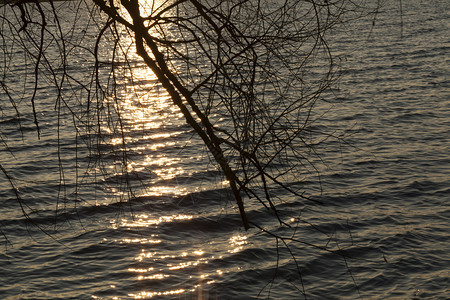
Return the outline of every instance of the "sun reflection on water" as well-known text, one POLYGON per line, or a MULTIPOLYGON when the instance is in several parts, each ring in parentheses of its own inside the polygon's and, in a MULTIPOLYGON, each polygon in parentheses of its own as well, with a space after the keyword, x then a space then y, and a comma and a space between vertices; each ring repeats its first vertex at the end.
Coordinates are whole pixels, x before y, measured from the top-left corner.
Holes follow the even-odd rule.
POLYGON ((144 238, 140 239, 141 238, 138 238, 134 239, 124 239, 120 242, 122 243, 131 244, 158 244, 162 242, 161 240, 156 240, 144 238))
MULTIPOLYGON (((212 290, 214 285, 224 276, 229 272, 226 266, 218 267, 216 261, 222 261, 226 255, 221 255, 213 250, 215 246, 198 244, 194 247, 191 245, 184 249, 182 245, 172 244, 169 240, 165 240, 158 232, 150 232, 144 237, 125 238, 117 242, 127 244, 143 245, 141 249, 134 258, 134 263, 130 264, 127 270, 135 282, 139 282, 144 285, 143 290, 129 291, 128 297, 135 299, 146 299, 163 297, 172 298, 201 296, 206 298, 212 290), (179 286, 175 290, 172 285, 167 285, 169 281, 184 277, 185 286, 179 286), (152 288, 145 288, 147 286, 152 288)), ((156 216, 145 213, 137 214, 134 219, 122 219, 117 222, 116 228, 156 228, 165 223, 181 223, 193 219, 193 215, 183 214, 177 214, 161 216, 156 216)), ((229 237, 227 251, 229 255, 242 251, 248 243, 248 237, 240 232, 229 237)))
POLYGON ((140 262, 141 262, 145 259, 147 259, 155 256, 156 254, 156 252, 145 252, 145 250, 141 250, 143 251, 136 257, 135 256, 135 260, 136 260, 140 262))
MULTIPOLYGON (((142 174, 146 178, 151 177, 152 181, 146 184, 147 195, 155 196, 170 195, 183 195, 187 193, 187 188, 179 189, 174 187, 155 185, 154 181, 170 180, 184 173, 183 167, 174 165, 180 163, 180 159, 176 157, 167 157, 165 149, 175 149, 180 142, 178 137, 186 132, 181 129, 184 125, 183 117, 180 111, 173 103, 169 95, 161 86, 156 76, 137 54, 133 38, 125 34, 121 38, 124 51, 116 54, 112 59, 117 60, 115 84, 118 89, 116 93, 108 96, 104 103, 108 107, 104 111, 106 118, 100 129, 104 134, 102 140, 109 155, 119 161, 105 164, 105 168, 112 170, 110 174, 114 178, 128 180, 128 174, 134 172, 133 176, 140 178, 142 174), (133 158, 130 154, 136 154, 133 158)), ((167 4, 165 1, 140 1, 142 14, 149 14, 167 4)), ((184 146, 190 141, 182 141, 184 146)), ((111 191, 115 194, 120 196, 119 192, 111 191)))
POLYGON ((155 281, 163 280, 175 274, 176 275, 182 270, 193 266, 200 273, 196 276, 189 271, 186 275, 190 274, 189 278, 198 277, 198 284, 193 285, 192 289, 181 289, 165 291, 144 291, 137 293, 130 293, 129 296, 135 299, 146 299, 158 296, 166 296, 179 294, 189 292, 196 292, 196 290, 202 290, 202 284, 212 284, 216 280, 207 278, 211 276, 219 276, 223 274, 222 270, 217 270, 210 274, 202 272, 201 265, 209 264, 209 258, 202 256, 206 253, 202 250, 197 250, 190 253, 182 252, 178 255, 159 255, 155 252, 146 252, 143 250, 136 259, 137 261, 142 262, 146 259, 151 259, 152 262, 160 264, 163 261, 165 267, 156 269, 152 267, 146 268, 129 268, 128 271, 137 274, 137 280, 142 281, 144 280, 155 281), (183 261, 178 263, 172 263, 179 260, 183 258, 183 261))
POLYGON ((182 196, 188 194, 188 189, 186 188, 182 188, 175 186, 153 186, 149 188, 148 187, 148 192, 144 195, 147 196, 158 196, 169 195, 182 196))
POLYGON ((137 294, 133 294, 131 293, 127 295, 135 299, 148 299, 157 296, 164 296, 175 295, 180 294, 185 292, 185 290, 183 289, 179 289, 177 290, 173 290, 161 292, 141 292, 137 294))
POLYGON ((166 223, 175 221, 175 220, 179 221, 180 220, 189 220, 193 218, 193 216, 191 215, 183 215, 181 214, 177 215, 165 216, 161 216, 157 218, 152 218, 146 214, 142 214, 137 216, 136 215, 136 219, 131 221, 126 219, 122 219, 121 222, 120 226, 123 227, 146 227, 158 225, 164 222, 166 223))
POLYGON ((133 272, 140 273, 144 273, 149 272, 154 270, 154 268, 150 267, 151 268, 143 269, 133 268, 129 268, 128 271, 133 272))
MULTIPOLYGON (((115 176, 119 176, 121 168, 129 174, 150 175, 145 178, 145 191, 138 196, 182 196, 199 189, 198 185, 190 184, 186 187, 174 182, 177 178, 203 172, 193 168, 185 168, 188 160, 196 161, 201 160, 198 150, 180 157, 178 146, 190 146, 196 143, 189 140, 181 140, 186 134, 186 124, 178 108, 173 105, 170 98, 157 82, 156 76, 144 65, 139 57, 135 56, 135 49, 131 39, 128 50, 133 63, 132 73, 123 73, 122 92, 116 96, 121 99, 110 99, 110 104, 120 103, 119 109, 124 126, 119 136, 109 124, 102 129, 107 133, 109 146, 139 154, 123 162, 119 160, 110 164, 115 176)), ((128 290, 128 297, 135 299, 166 298, 181 298, 190 292, 202 296, 207 285, 211 285, 228 271, 213 266, 210 262, 223 259, 221 255, 214 256, 211 250, 200 245, 183 249, 181 244, 172 245, 170 241, 164 240, 164 233, 143 234, 147 230, 151 230, 165 223, 182 223, 193 219, 192 215, 182 213, 170 215, 152 215, 138 212, 132 219, 125 218, 111 221, 112 229, 143 233, 140 235, 130 235, 114 242, 141 248, 129 258, 131 262, 126 269, 133 282, 139 281, 139 289, 128 290), (165 282, 182 277, 188 284, 182 287, 169 285, 165 282)), ((235 235, 229 239, 230 248, 229 253, 240 252, 247 242, 244 235, 235 235)), ((143 0, 141 3, 143 11, 151 6, 158 7, 164 2, 150 1, 147 6, 143 0)), ((225 180, 221 185, 227 185, 225 180)))
POLYGON ((241 251, 247 243, 247 236, 246 236, 240 234, 233 236, 229 239, 229 241, 230 245, 234 248, 230 250, 229 251, 228 249, 229 253, 236 253, 241 251))

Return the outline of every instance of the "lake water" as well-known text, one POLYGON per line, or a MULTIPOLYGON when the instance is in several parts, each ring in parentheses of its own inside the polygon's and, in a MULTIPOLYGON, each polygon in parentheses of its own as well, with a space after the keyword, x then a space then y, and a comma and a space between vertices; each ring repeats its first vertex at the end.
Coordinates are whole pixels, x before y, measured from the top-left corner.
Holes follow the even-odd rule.
MULTIPOLYGON (((2 173, 0 183, 0 231, 6 238, 0 252, 0 299, 249 299, 254 298, 303 299, 302 285, 308 299, 450 299, 450 249, 449 238, 450 208, 450 1, 403 0, 400 18, 399 2, 385 3, 380 10, 373 28, 371 18, 365 18, 334 32, 330 44, 335 53, 341 55, 344 67, 339 86, 326 96, 326 105, 318 104, 317 111, 331 107, 317 126, 346 134, 344 142, 329 141, 318 148, 323 161, 319 166, 321 177, 320 191, 314 180, 302 182, 311 195, 324 205, 306 204, 292 197, 279 206, 280 212, 295 212, 291 221, 305 243, 291 243, 291 249, 296 255, 301 277, 295 263, 281 244, 278 252, 275 239, 254 229, 243 230, 239 217, 221 176, 210 163, 204 149, 162 91, 150 89, 148 101, 136 104, 136 94, 123 104, 130 176, 120 176, 121 163, 113 153, 99 160, 81 146, 90 139, 80 134, 75 140, 70 121, 55 112, 53 90, 41 89, 38 94, 41 137, 38 141, 29 104, 24 100, 17 105, 25 107, 20 124, 5 94, 1 93, 0 131, 9 148, 1 144, 0 160, 4 169, 13 177, 25 204, 35 210, 30 215, 34 224, 23 218, 19 203, 2 173), (119 188, 126 182, 136 187, 136 197, 129 203, 123 202, 128 190, 119 188), (345 249, 345 257, 310 246, 306 243, 345 249), (55 129, 63 124, 58 142, 55 129), (73 168, 74 162, 85 167, 73 168)), ((270 229, 272 225, 260 206, 250 206, 249 217, 270 229)), ((81 63, 72 66, 82 77, 90 67, 81 63)), ((106 134, 103 142, 120 143, 115 136, 106 134)), ((154 79, 148 77, 143 84, 154 85, 154 79)))

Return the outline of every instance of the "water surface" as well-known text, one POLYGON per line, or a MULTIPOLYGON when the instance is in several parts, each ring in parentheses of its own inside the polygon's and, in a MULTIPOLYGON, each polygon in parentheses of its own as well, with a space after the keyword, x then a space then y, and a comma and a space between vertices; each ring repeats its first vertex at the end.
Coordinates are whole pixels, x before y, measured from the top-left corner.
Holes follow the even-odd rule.
MULTIPOLYGON (((333 32, 331 47, 343 60, 340 85, 316 108, 318 113, 332 106, 316 126, 347 134, 344 141, 331 140, 318 148, 324 163, 317 164, 321 174, 320 186, 313 180, 301 183, 325 205, 306 204, 293 197, 285 197, 279 212, 292 216, 291 223, 303 242, 346 249, 346 258, 299 243, 290 243, 302 275, 300 279, 296 264, 283 246, 277 251, 276 240, 254 229, 244 231, 230 195, 221 176, 213 167, 200 142, 186 125, 164 92, 155 88, 155 79, 143 74, 152 96, 144 99, 134 95, 124 104, 130 175, 124 179, 118 171, 121 167, 113 152, 101 161, 111 171, 102 175, 93 153, 84 152, 69 129, 60 135, 59 150, 55 130, 58 120, 50 90, 39 92, 42 139, 37 139, 31 110, 22 114, 20 125, 13 111, 3 110, 0 121, 0 129, 8 144, 0 153, 2 166, 15 177, 23 198, 36 211, 33 225, 25 219, 7 181, 0 181, 0 228, 8 239, 0 253, 0 294, 3 299, 145 299, 248 299, 253 298, 302 299, 302 280, 308 299, 449 299, 449 258, 450 140, 450 78, 449 1, 404 1, 401 19, 398 3, 386 3, 380 10, 373 28, 369 17, 333 32), (137 187, 137 196, 129 203, 120 201, 128 196, 116 186, 126 180, 137 187), (74 169, 75 155, 78 163, 88 165, 91 179, 71 181, 76 172, 84 172, 84 168, 74 169), (65 171, 66 189, 60 189, 61 165, 65 171), (51 236, 42 233, 35 225, 45 228, 51 236), (56 197, 66 199, 55 207, 56 197), (69 199, 82 199, 72 204, 69 199)), ((249 217, 268 228, 275 228, 262 207, 249 207, 249 217)), ((87 65, 74 65, 84 77, 87 65)), ((114 143, 116 136, 106 136, 105 141, 114 143)))

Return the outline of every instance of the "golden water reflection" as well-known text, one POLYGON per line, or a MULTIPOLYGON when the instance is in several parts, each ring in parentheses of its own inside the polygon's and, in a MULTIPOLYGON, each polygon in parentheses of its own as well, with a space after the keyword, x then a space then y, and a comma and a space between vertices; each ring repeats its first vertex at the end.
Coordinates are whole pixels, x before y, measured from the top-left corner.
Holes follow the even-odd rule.
POLYGON ((132 297, 135 299, 148 299, 157 296, 162 296, 175 295, 180 294, 185 292, 185 290, 183 289, 179 289, 177 290, 173 290, 161 292, 141 292, 137 294, 133 294, 131 293, 127 295, 131 297, 132 297))
POLYGON ((124 239, 120 242, 122 243, 129 244, 131 243, 136 244, 157 244, 161 243, 161 240, 150 239, 144 238, 140 239, 136 238, 138 239, 124 239))
MULTIPOLYGON (((104 166, 108 169, 112 169, 112 176, 119 178, 126 173, 134 172, 138 178, 143 171, 145 176, 149 173, 158 177, 150 182, 146 182, 145 188, 147 193, 141 196, 183 195, 187 193, 187 188, 180 188, 152 184, 157 180, 170 180, 186 172, 179 166, 180 160, 175 154, 171 157, 167 156, 165 149, 174 149, 180 141, 178 137, 186 132, 178 129, 185 124, 182 113, 173 103, 168 93, 163 89, 156 76, 137 54, 133 36, 124 29, 120 37, 121 45, 111 58, 116 61, 114 88, 114 92, 106 96, 105 104, 107 109, 104 110, 105 120, 102 124, 101 130, 104 134, 104 143, 112 147, 119 162, 104 166), (122 152, 126 152, 127 159, 123 159, 122 152), (130 154, 138 154, 132 158, 130 154)), ((160 10, 171 1, 139 1, 142 15, 150 15, 160 10)), ((120 6, 120 12, 127 16, 125 9, 120 6)), ((159 35, 155 30, 151 35, 159 35)), ((184 140, 183 144, 190 143, 184 140)))
POLYGON ((130 268, 127 270, 137 275, 136 279, 140 281, 144 280, 157 281, 163 280, 172 276, 186 276, 190 279, 194 279, 197 278, 198 283, 193 285, 191 289, 180 289, 164 291, 144 291, 137 293, 130 293, 129 296, 135 299, 147 299, 159 296, 165 296, 186 293, 190 292, 202 294, 203 286, 204 284, 208 285, 214 283, 215 279, 207 279, 211 276, 221 276, 224 271, 218 270, 210 274, 203 272, 201 266, 209 263, 209 260, 213 258, 203 257, 205 253, 203 250, 197 250, 190 253, 182 252, 178 255, 159 255, 155 252, 147 252, 144 249, 136 258, 137 261, 142 262, 146 259, 150 259, 159 265, 163 261, 165 260, 164 267, 155 269, 154 267, 144 268, 130 268), (195 273, 191 271, 187 271, 187 273, 177 273, 188 267, 194 267, 195 273), (177 261, 181 259, 185 259, 181 262, 173 263, 173 261, 177 261))
POLYGON ((245 235, 237 234, 239 235, 232 236, 229 240, 230 244, 233 248, 231 250, 227 250, 231 253, 236 253, 241 251, 247 243, 247 236, 243 236, 245 235))
MULTIPOLYGON (((129 58, 138 62, 129 73, 124 69, 123 80, 123 89, 118 95, 120 101, 110 100, 112 104, 119 103, 118 109, 124 124, 121 135, 117 136, 109 124, 102 129, 111 136, 108 144, 140 154, 135 162, 130 159, 123 165, 127 173, 141 173, 148 171, 157 176, 156 180, 151 179, 146 184, 144 196, 184 195, 194 191, 198 191, 199 187, 195 186, 183 187, 177 184, 170 185, 163 182, 175 179, 181 175, 191 176, 196 170, 185 170, 182 165, 187 165, 186 160, 201 160, 190 155, 181 159, 179 154, 164 149, 174 149, 185 134, 185 122, 178 108, 173 105, 171 99, 158 83, 155 75, 142 63, 140 58, 134 54, 136 50, 130 38, 128 50, 129 58)), ((164 249, 166 241, 156 233, 138 237, 126 238, 115 242, 122 244, 141 245, 142 249, 132 258, 134 261, 127 270, 136 281, 160 284, 161 290, 156 289, 157 285, 150 285, 142 291, 132 289, 127 297, 138 299, 148 299, 156 297, 181 298, 183 293, 196 293, 201 296, 207 285, 211 285, 227 271, 207 265, 213 260, 222 259, 211 254, 209 249, 198 247, 193 249, 192 244, 187 252, 177 245, 177 251, 164 249), (186 288, 175 288, 163 282, 172 276, 185 278, 191 284, 186 288)), ((187 214, 179 214, 156 216, 138 212, 133 219, 122 219, 111 222, 112 227, 130 229, 134 228, 143 229, 155 228, 164 223, 190 221, 194 216, 187 214)), ((229 254, 241 251, 247 242, 245 235, 239 234, 229 238, 229 254)), ((171 1, 141 1, 142 11, 148 14, 171 1)), ((184 140, 182 146, 191 145, 191 140, 184 140)), ((111 167, 116 170, 121 167, 120 163, 111 167)), ((227 185, 226 180, 220 185, 227 185)))
POLYGON ((139 215, 135 216, 136 219, 131 221, 126 219, 122 219, 121 222, 120 226, 123 227, 146 227, 158 225, 164 222, 172 222, 176 220, 178 221, 181 220, 189 220, 193 218, 193 216, 191 215, 185 215, 181 214, 168 216, 161 216, 157 218, 153 218, 148 215, 144 214, 139 215))
MULTIPOLYGON (((218 259, 223 259, 223 255, 216 258, 209 250, 202 248, 188 252, 184 251, 173 254, 158 253, 158 251, 147 251, 143 249, 139 255, 134 259, 147 267, 139 267, 129 268, 128 271, 136 275, 136 280, 141 281, 147 280, 153 282, 152 285, 159 281, 162 281, 170 277, 186 277, 186 281, 193 281, 190 288, 173 289, 165 291, 153 291, 149 290, 133 293, 129 293, 128 296, 138 299, 149 299, 154 297, 163 296, 178 295, 185 294, 184 298, 190 293, 193 297, 198 296, 207 299, 211 291, 209 286, 219 281, 218 279, 228 272, 226 270, 212 266, 207 267, 211 261, 218 259), (148 267, 149 264, 154 264, 155 267, 148 267)), ((248 242, 248 237, 241 232, 230 237, 228 241, 231 248, 228 252, 235 253, 244 249, 248 242)), ((155 223, 160 222, 155 219, 155 223)), ((164 283, 162 283, 161 287, 164 287, 164 283)))
MULTIPOLYGON (((203 245, 199 244, 193 245, 187 244, 183 250, 183 244, 168 251, 165 247, 172 244, 160 236, 157 231, 140 237, 126 238, 116 242, 123 244, 143 245, 141 251, 132 259, 136 262, 126 270, 133 275, 135 281, 146 282, 151 282, 152 287, 157 290, 134 291, 127 296, 136 299, 147 299, 164 296, 172 296, 191 293, 200 295, 207 294, 211 285, 219 281, 219 278, 229 272, 226 265, 216 266, 216 261, 221 261, 226 257, 242 251, 248 243, 248 236, 241 232, 233 234, 224 242, 228 244, 228 250, 224 250, 219 253, 215 252, 213 244, 203 245), (168 287, 166 282, 172 277, 177 278, 183 278, 187 285, 182 288, 163 290, 168 287), (161 290, 157 291, 159 286, 161 290)), ((126 229, 135 228, 155 228, 165 223, 188 222, 193 219, 193 215, 183 213, 159 216, 142 213, 137 215, 132 219, 123 219, 111 222, 114 229, 122 228, 126 229)))

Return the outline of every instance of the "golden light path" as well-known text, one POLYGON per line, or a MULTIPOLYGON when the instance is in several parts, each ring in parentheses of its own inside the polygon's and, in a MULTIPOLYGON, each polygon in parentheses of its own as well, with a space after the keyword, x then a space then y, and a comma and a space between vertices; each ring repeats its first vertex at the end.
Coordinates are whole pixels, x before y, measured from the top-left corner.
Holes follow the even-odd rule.
MULTIPOLYGON (((119 102, 111 98, 110 103, 117 103, 116 108, 120 113, 124 125, 123 136, 112 137, 109 142, 112 146, 126 148, 140 154, 142 158, 137 161, 127 161, 126 172, 138 174, 149 170, 161 181, 173 179, 185 173, 184 169, 177 165, 182 159, 178 157, 168 157, 162 150, 177 146, 176 138, 184 133, 183 131, 170 131, 164 130, 176 122, 184 123, 183 116, 179 110, 172 102, 168 94, 159 84, 156 76, 137 54, 133 37, 124 31, 121 41, 123 52, 116 56, 119 60, 127 61, 133 64, 131 68, 127 67, 118 71, 123 81, 121 89, 118 95, 119 102), (161 132, 154 132, 160 128, 161 132), (131 145, 135 143, 140 145, 131 145)), ((186 187, 169 186, 160 184, 147 186, 144 196, 185 195, 189 192, 186 187)), ((153 12, 158 11, 171 1, 140 1, 142 15, 149 15, 153 12)), ((120 161, 116 164, 109 166, 114 175, 119 176, 123 172, 120 161)), ((108 124, 102 128, 107 133, 113 133, 108 124)))
MULTIPOLYGON (((167 156, 162 150, 176 146, 177 138, 187 133, 180 131, 168 131, 164 129, 178 121, 184 123, 183 117, 178 108, 173 105, 169 96, 159 85, 156 77, 149 68, 142 63, 136 53, 132 38, 128 36, 125 41, 127 52, 127 59, 138 62, 138 66, 132 69, 131 79, 124 76, 124 87, 120 94, 120 112, 128 127, 124 131, 124 136, 111 138, 109 144, 119 147, 125 143, 126 147, 134 142, 138 141, 139 146, 133 146, 132 150, 141 154, 141 160, 127 162, 126 171, 129 173, 151 171, 161 181, 155 184, 148 184, 144 196, 176 196, 185 195, 199 189, 195 187, 186 188, 182 186, 160 184, 166 180, 170 180, 182 175, 193 175, 180 166, 182 158, 174 156, 167 156)), ((156 233, 148 236, 125 238, 114 241, 120 244, 142 245, 141 252, 129 260, 136 262, 126 270, 135 276, 135 280, 155 282, 162 281, 172 276, 198 278, 198 283, 188 288, 181 288, 169 289, 167 284, 160 284, 161 290, 145 290, 129 292, 128 296, 135 299, 147 299, 164 296, 181 298, 184 293, 195 293, 201 296, 205 285, 209 285, 213 283, 227 271, 218 269, 206 272, 202 267, 217 257, 210 255, 206 255, 202 248, 188 249, 189 253, 180 247, 180 253, 168 255, 163 249, 156 248, 164 242, 156 233), (186 269, 195 267, 196 274, 186 274, 186 269), (180 271, 179 275, 173 274, 180 271)), ((166 215, 153 216, 145 213, 139 213, 131 219, 110 220, 112 229, 155 228, 164 223, 191 221, 194 216, 186 214, 166 215)), ((232 254, 242 251, 247 243, 247 237, 241 233, 230 237, 228 241, 228 254, 232 254)), ((163 5, 167 5, 168 1, 157 1, 141 2, 143 14, 158 10, 163 5)), ((227 185, 227 181, 218 182, 219 186, 227 185)), ((109 167, 115 171, 118 163, 109 167)), ((104 127, 105 132, 112 132, 109 128, 104 127)), ((154 284, 148 285, 154 288, 154 284)), ((93 295, 93 299, 99 298, 93 295)), ((109 286, 114 289, 115 285, 109 286)), ((195 160, 194 156, 189 158, 195 160)))
MULTIPOLYGON (((201 294, 205 285, 210 285, 225 273, 220 268, 212 271, 204 271, 202 266, 217 258, 211 255, 207 256, 204 249, 198 248, 197 250, 188 252, 181 249, 178 254, 165 254, 162 249, 160 253, 157 248, 152 247, 150 251, 146 250, 144 246, 140 253, 133 258, 138 265, 128 268, 128 272, 135 274, 136 281, 160 281, 173 276, 187 276, 190 278, 198 278, 199 282, 188 289, 179 289, 160 291, 151 291, 151 290, 129 293, 128 296, 137 299, 148 299, 159 296, 167 296, 188 293, 194 293, 201 294), (195 268, 196 274, 184 271, 186 268, 195 268)), ((163 223, 192 220, 193 216, 180 214, 179 215, 161 216, 156 218, 146 214, 136 215, 134 220, 123 219, 119 222, 111 222, 114 229, 123 228, 147 228, 151 226, 155 228, 163 223)), ((228 241, 229 245, 228 253, 233 254, 242 251, 247 243, 247 236, 241 233, 231 236, 228 241)), ((117 242, 124 244, 155 245, 159 244, 163 241, 158 238, 157 234, 151 234, 151 237, 133 238, 125 238, 117 242)), ((221 255, 219 259, 224 258, 221 255)))

